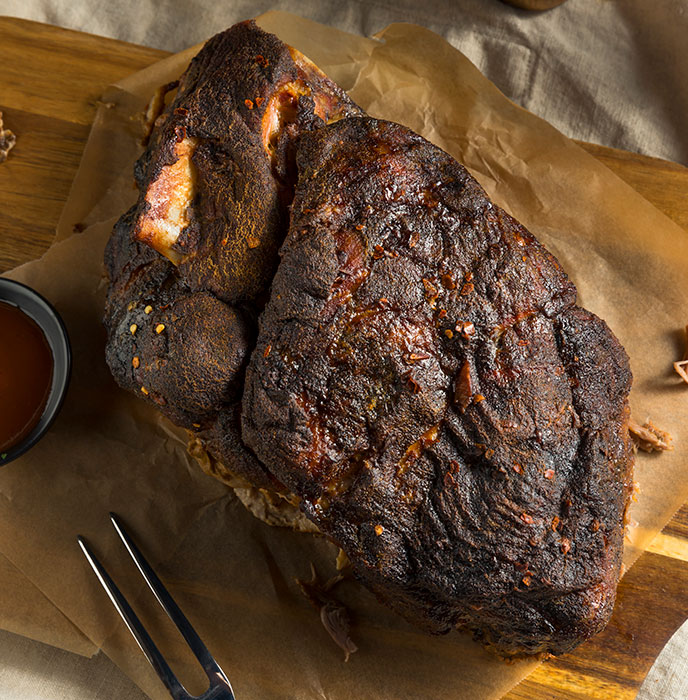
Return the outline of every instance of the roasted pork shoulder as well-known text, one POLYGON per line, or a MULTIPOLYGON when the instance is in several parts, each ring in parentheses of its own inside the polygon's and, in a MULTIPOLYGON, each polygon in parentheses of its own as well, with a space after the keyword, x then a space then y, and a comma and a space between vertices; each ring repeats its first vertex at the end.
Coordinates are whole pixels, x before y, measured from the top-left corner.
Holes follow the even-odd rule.
POLYGON ((633 452, 628 430, 628 395, 632 379, 625 351, 602 320, 576 305, 576 289, 553 256, 518 222, 491 202, 475 179, 453 158, 404 126, 369 118, 303 56, 248 21, 211 39, 182 76, 176 96, 157 120, 147 149, 135 168, 140 200, 116 225, 105 256, 110 282, 105 320, 108 333, 107 360, 117 381, 190 431, 214 462, 213 472, 228 482, 237 475, 272 499, 289 501, 349 556, 356 577, 382 601, 410 621, 435 634, 463 628, 505 657, 566 652, 602 628, 611 615, 621 564, 625 512, 631 491, 633 452))

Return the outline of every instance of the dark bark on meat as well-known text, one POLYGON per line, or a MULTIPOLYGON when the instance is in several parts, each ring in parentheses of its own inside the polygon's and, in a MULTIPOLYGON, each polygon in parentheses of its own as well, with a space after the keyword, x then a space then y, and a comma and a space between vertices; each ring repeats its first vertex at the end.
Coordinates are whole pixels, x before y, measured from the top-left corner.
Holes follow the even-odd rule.
POLYGON ((277 265, 277 250, 286 232, 295 166, 295 148, 300 134, 346 114, 361 112, 344 93, 298 53, 248 21, 212 38, 182 76, 176 97, 159 118, 148 147, 134 168, 140 195, 137 204, 118 221, 105 253, 110 284, 105 320, 108 333, 107 360, 117 383, 151 402, 178 425, 195 431, 212 454, 232 471, 258 486, 278 490, 284 489, 241 443, 239 432, 240 400, 245 364, 256 335, 256 322, 277 265), (156 186, 167 197, 173 189, 188 187, 191 194, 176 242, 156 239, 152 201, 156 186), (191 165, 176 174, 173 166, 182 160, 179 145, 183 145, 191 165))
POLYGON ((243 437, 264 465, 302 500, 303 511, 348 554, 357 575, 381 600, 433 633, 463 626, 503 654, 562 653, 601 629, 611 613, 621 561, 624 513, 631 486, 627 399, 631 378, 625 353, 602 320, 575 305, 576 290, 554 259, 524 228, 491 202, 467 171, 446 154, 404 127, 367 118, 351 118, 303 137, 298 157, 299 178, 290 227, 245 381, 243 437), (473 333, 464 338, 459 330, 472 323, 473 333))
POLYGON ((117 381, 196 434, 218 461, 256 486, 296 497, 305 515, 346 552, 359 579, 385 603, 426 630, 437 633, 463 627, 504 656, 565 652, 603 627, 611 614, 621 561, 624 516, 632 483, 627 399, 631 380, 626 354, 602 320, 575 305, 576 291, 554 258, 514 219, 490 201, 476 181, 449 156, 403 126, 368 118, 305 58, 248 22, 212 38, 181 79, 176 98, 157 120, 149 146, 135 168, 140 200, 116 225, 105 256, 110 282, 105 322, 108 333, 107 360, 117 381))

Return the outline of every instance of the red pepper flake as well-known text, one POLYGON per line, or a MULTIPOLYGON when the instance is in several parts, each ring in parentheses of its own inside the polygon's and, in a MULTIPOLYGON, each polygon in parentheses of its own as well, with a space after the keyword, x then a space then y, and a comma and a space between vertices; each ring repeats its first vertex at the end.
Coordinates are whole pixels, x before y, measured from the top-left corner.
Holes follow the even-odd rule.
POLYGON ((221 241, 221 245, 224 246, 226 246, 228 242, 228 238, 226 235, 221 241))
POLYGON ((386 298, 383 297, 378 300, 378 305, 383 308, 389 306, 389 302, 387 298, 386 298))
POLYGON ((451 273, 447 273, 441 276, 441 281, 444 287, 449 290, 452 290, 456 288, 456 281, 451 273))
POLYGON ((491 459, 493 456, 495 451, 491 448, 489 448, 485 451, 484 455, 486 459, 491 459))
POLYGON ((430 303, 432 308, 434 308, 436 304, 436 301, 439 295, 438 291, 434 284, 429 280, 423 277, 422 281, 425 289, 425 294, 426 298, 430 303))
POLYGON ((441 319, 446 317, 447 315, 447 310, 445 309, 441 309, 438 314, 438 318, 440 318, 441 319))
POLYGON ((475 325, 471 322, 460 321, 455 325, 455 330, 460 333, 463 338, 467 340, 475 333, 475 325))
POLYGON ((600 526, 600 522, 595 518, 592 522, 590 528, 592 532, 596 532, 599 530, 600 526))
POLYGON ((468 361, 465 361, 459 374, 456 380, 454 392, 454 400, 458 405, 461 412, 464 413, 470 402, 472 394, 472 390, 470 372, 470 367, 468 361))
POLYGON ((377 259, 381 259, 385 254, 385 252, 382 246, 378 244, 374 246, 373 258, 377 260, 377 259))
POLYGON ((423 278, 422 281, 425 289, 428 294, 438 295, 437 294, 437 289, 429 279, 423 278))
POLYGON ((512 466, 513 469, 516 473, 521 474, 523 473, 523 469, 521 465, 517 463, 514 463, 512 466))
POLYGON ((174 110, 175 115, 184 116, 188 114, 188 110, 184 108, 180 107, 179 107, 174 110))
POLYGON ((522 261, 525 262, 527 261, 527 256, 522 256, 522 261))
POLYGON ((187 135, 185 126, 176 126, 174 132, 175 130, 176 142, 178 143, 182 142, 186 137, 187 135))
POLYGON ((445 336, 449 339, 452 339, 453 337, 453 333, 451 329, 446 329, 444 332, 445 336))
POLYGON ((465 276, 465 280, 469 282, 473 280, 473 273, 470 271, 468 271, 465 276))
POLYGON ((132 365, 134 369, 135 369, 139 368, 140 364, 140 360, 138 356, 134 356, 132 360, 132 365))
POLYGON ((376 535, 379 536, 382 534, 384 530, 383 526, 378 524, 378 525, 375 526, 374 530, 376 535))
POLYGON ((473 397, 474 403, 478 403, 483 401, 485 400, 485 396, 481 394, 477 394, 473 397))
POLYGON ((527 575, 522 578, 523 585, 530 586, 531 582, 531 576, 527 575))
POLYGON ((260 244, 260 240, 256 237, 252 235, 248 235, 247 238, 248 249, 253 249, 257 248, 260 244))
POLYGON ((555 473, 553 469, 548 469, 544 471, 544 476, 546 479, 550 479, 550 480, 554 478, 555 473))
POLYGON ((245 106, 250 110, 252 110, 254 106, 254 105, 253 101, 249 99, 245 99, 244 102, 245 106))
POLYGON ((560 548, 563 554, 567 554, 570 550, 571 546, 570 540, 569 539, 565 537, 561 539, 560 548))
POLYGON ((452 473, 458 473, 460 468, 460 464, 459 462, 455 460, 451 460, 449 464, 451 474, 452 473))
POLYGON ((552 520, 551 527, 552 531, 556 531, 560 523, 560 519, 558 516, 554 516, 552 520))
POLYGON ((430 359, 431 356, 427 354, 423 353, 417 353, 413 352, 408 354, 408 361, 411 362, 422 360, 430 359))
POLYGON ((525 512, 520 515, 520 518, 527 524, 533 524, 534 520, 533 520, 532 516, 525 512))
POLYGON ((255 103, 258 108, 260 108, 261 107, 263 102, 264 102, 264 98, 262 97, 256 97, 255 99, 255 103))
POLYGON ((472 282, 468 282, 463 285, 463 286, 461 290, 461 295, 467 295, 474 291, 474 286, 472 282))
POLYGON ((271 344, 268 344, 265 349, 264 352, 263 357, 266 358, 269 356, 272 348, 271 344))
POLYGON ((355 228, 356 230, 361 231, 365 228, 365 225, 363 224, 359 224, 355 226, 355 228))

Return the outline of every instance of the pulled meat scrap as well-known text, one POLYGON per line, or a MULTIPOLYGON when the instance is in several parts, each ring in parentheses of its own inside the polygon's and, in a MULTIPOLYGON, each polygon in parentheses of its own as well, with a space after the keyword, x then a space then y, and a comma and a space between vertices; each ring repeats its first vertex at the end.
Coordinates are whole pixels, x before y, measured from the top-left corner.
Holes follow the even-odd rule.
POLYGON ((4 129, 3 122, 3 113, 0 111, 0 163, 4 162, 7 158, 10 150, 16 145, 16 137, 14 133, 8 129, 4 129))
POLYGON ((110 287, 106 317, 109 364, 118 383, 157 405, 171 420, 191 430, 221 466, 220 477, 241 476, 249 483, 289 500, 347 555, 358 579, 404 618, 435 634, 463 628, 504 657, 565 652, 604 627, 611 614, 621 565, 624 514, 631 494, 633 451, 628 429, 631 376, 625 352, 603 321, 575 304, 576 290, 556 261, 523 226, 490 201, 473 177, 449 155, 401 125, 369 118, 302 56, 246 22, 210 40, 182 78, 176 99, 165 111, 137 168, 140 202, 117 224, 107 252, 110 287))

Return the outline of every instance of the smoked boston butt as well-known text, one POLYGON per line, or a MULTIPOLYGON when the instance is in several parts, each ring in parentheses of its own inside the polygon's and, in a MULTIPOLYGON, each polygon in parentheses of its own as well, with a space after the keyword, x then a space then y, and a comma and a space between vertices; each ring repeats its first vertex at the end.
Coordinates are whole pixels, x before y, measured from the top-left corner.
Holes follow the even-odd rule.
POLYGON ((576 305, 576 290, 556 261, 524 227, 491 202, 473 177, 449 155, 401 125, 369 118, 303 56, 249 22, 237 25, 209 41, 181 79, 177 94, 156 122, 151 141, 136 169, 140 200, 116 225, 106 255, 110 284, 105 322, 108 332, 107 358, 116 380, 196 435, 227 482, 236 475, 262 489, 269 501, 289 501, 348 555, 357 578, 403 617, 434 633, 463 628, 504 656, 565 652, 604 627, 611 613, 621 564, 625 514, 632 483, 632 448, 627 426, 631 377, 625 352, 603 321, 576 305))

